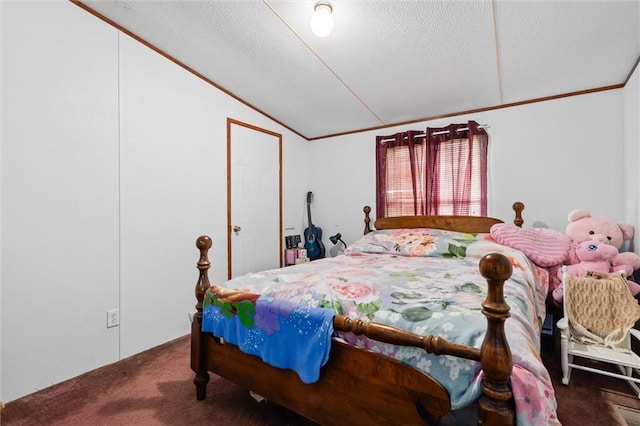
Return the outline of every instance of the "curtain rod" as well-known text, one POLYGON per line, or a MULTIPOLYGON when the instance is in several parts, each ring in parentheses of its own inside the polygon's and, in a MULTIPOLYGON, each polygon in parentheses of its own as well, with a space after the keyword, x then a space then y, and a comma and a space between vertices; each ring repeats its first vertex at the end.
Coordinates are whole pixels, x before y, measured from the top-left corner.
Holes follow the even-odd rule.
MULTIPOLYGON (((432 136, 443 134, 446 134, 451 133, 447 130, 444 131, 434 132, 433 131, 432 136)), ((379 142, 382 143, 389 142, 391 141, 395 141, 394 137, 388 139, 384 139, 379 142)), ((486 124, 476 126, 480 129, 485 129, 491 127, 486 124)), ((415 137, 425 137, 427 133, 420 133, 415 135, 413 136, 415 137)), ((457 129, 458 132, 460 132, 468 130, 468 127, 464 127, 457 129)))

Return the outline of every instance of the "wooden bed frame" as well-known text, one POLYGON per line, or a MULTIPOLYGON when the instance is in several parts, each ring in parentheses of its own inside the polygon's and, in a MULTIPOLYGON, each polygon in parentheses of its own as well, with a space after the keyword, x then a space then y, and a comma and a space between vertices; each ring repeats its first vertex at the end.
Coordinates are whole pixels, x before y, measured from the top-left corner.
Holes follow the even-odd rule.
MULTIPOLYGON (((295 372, 269 366, 258 357, 242 353, 235 345, 221 343, 213 334, 202 332, 202 305, 205 293, 210 286, 208 275, 210 264, 207 254, 213 243, 208 236, 200 236, 195 243, 201 255, 197 264, 199 275, 195 291, 197 302, 191 333, 191 368, 195 373, 194 381, 198 400, 205 399, 209 373, 214 373, 320 424, 432 424, 451 411, 450 397, 444 387, 428 375, 394 359, 348 345, 334 339, 328 363, 322 368, 319 382, 305 385, 295 372)), ((512 358, 504 330, 504 321, 510 316, 503 292, 504 282, 511 276, 512 266, 505 256, 493 253, 483 257, 479 266, 482 276, 488 281, 488 293, 481 310, 487 319, 487 331, 481 349, 459 345, 433 335, 422 336, 384 325, 359 321, 336 315, 334 321, 334 330, 349 332, 387 343, 421 348, 436 355, 451 355, 480 362, 483 370, 482 395, 478 404, 478 425, 515 425, 515 416, 510 381, 512 358)), ((428 227, 473 233, 488 232, 491 226, 502 221, 494 218, 463 216, 406 216, 375 220, 375 229, 428 227)), ((513 205, 515 213, 514 223, 520 227, 523 222, 521 213, 525 206, 518 202, 513 205)), ((370 232, 370 209, 367 205, 363 210, 365 214, 365 233, 370 232)))

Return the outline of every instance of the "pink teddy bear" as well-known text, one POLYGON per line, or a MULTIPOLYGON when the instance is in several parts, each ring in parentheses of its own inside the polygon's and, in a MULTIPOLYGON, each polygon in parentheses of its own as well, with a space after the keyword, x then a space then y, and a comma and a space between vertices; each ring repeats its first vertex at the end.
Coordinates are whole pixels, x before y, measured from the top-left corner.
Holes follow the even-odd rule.
MULTIPOLYGON (((565 234, 571 238, 575 244, 586 239, 595 239, 616 247, 619 251, 622 247, 624 242, 633 238, 635 229, 632 225, 624 223, 617 223, 605 217, 592 216, 590 212, 583 209, 572 211, 568 217, 569 223, 566 228, 565 234)), ((636 269, 640 269, 640 256, 632 252, 621 252, 612 258, 610 272, 614 272, 624 270, 627 276, 631 276, 636 269)), ((575 257, 574 251, 570 249, 568 264, 578 263, 575 257)))
MULTIPOLYGON (((576 248, 579 242, 588 239, 596 240, 615 247, 619 251, 622 247, 624 242, 633 238, 635 229, 632 225, 624 223, 617 223, 605 217, 593 216, 588 210, 580 209, 571 212, 568 216, 569 223, 566 228, 565 233, 573 242, 566 259, 564 263, 570 265, 581 262, 576 255, 576 248)), ((609 272, 625 271, 627 277, 631 277, 635 270, 640 269, 640 256, 632 252, 618 252, 610 261, 609 272)), ((633 281, 627 280, 630 291, 635 296, 640 294, 640 284, 633 281)), ((555 274, 550 277, 550 289, 555 292, 561 283, 555 274)), ((558 271, 561 267, 555 267, 558 271)))
MULTIPOLYGON (((608 273, 611 267, 610 260, 618 254, 618 250, 613 246, 607 244, 597 239, 588 239, 578 243, 575 247, 575 251, 574 255, 578 259, 578 263, 567 266, 567 274, 573 276, 583 276, 589 271, 594 271, 608 273)), ((557 272, 557 276, 560 281, 560 285, 553 290, 552 296, 556 303, 562 303, 563 298, 562 271, 560 268, 557 272)))

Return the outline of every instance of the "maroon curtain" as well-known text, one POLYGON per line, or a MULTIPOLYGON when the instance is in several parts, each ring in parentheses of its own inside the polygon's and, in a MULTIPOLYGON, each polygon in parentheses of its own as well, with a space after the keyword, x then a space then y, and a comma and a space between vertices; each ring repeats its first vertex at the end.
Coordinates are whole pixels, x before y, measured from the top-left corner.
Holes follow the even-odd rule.
MULTIPOLYGON (((424 193, 424 167, 426 163, 424 157, 424 146, 425 134, 421 131, 412 130, 412 131, 397 133, 393 135, 376 137, 376 217, 379 218, 391 215, 408 214, 425 214, 426 209, 424 193), (389 207, 400 196, 396 194, 392 200, 387 185, 390 179, 394 180, 394 190, 407 190, 412 192, 413 211, 405 212, 392 211, 389 207), (388 158, 392 156, 406 156, 408 161, 402 163, 407 169, 402 170, 396 169, 391 170, 388 165, 388 158)), ((393 163, 397 168, 401 163, 395 160, 393 163)))
POLYGON ((434 215, 443 214, 487 216, 487 165, 488 135, 474 120, 464 124, 453 124, 440 128, 427 128, 427 150, 426 157, 427 165, 426 186, 428 195, 427 214, 434 215))

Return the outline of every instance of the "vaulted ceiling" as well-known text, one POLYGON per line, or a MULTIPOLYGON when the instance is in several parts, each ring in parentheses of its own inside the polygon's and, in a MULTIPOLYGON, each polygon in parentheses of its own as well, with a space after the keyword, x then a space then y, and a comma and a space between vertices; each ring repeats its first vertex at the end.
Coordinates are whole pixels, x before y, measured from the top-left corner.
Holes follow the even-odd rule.
POLYGON ((206 79, 219 88, 306 138, 311 139, 520 103, 551 97, 624 85, 640 58, 640 1, 574 0, 521 1, 499 0, 420 1, 332 0, 334 31, 323 39, 314 35, 309 24, 315 1, 246 0, 242 1, 200 0, 116 0, 82 1, 72 0, 206 79))

